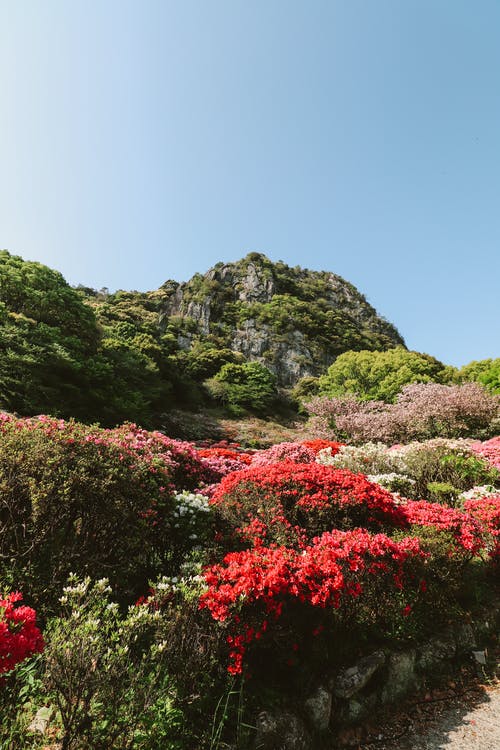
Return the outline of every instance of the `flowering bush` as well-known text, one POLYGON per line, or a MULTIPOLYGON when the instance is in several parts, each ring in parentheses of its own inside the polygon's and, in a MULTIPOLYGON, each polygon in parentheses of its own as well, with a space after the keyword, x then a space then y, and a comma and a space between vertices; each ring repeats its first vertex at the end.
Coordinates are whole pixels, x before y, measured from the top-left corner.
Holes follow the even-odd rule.
POLYGON ((315 454, 313 450, 302 443, 285 442, 274 445, 266 450, 257 452, 252 458, 251 466, 263 466, 276 463, 282 461, 288 461, 305 464, 315 461, 315 454))
POLYGON ((321 450, 329 449, 330 455, 334 456, 339 450, 342 446, 342 443, 332 441, 323 439, 316 439, 314 440, 306 440, 302 441, 302 444, 311 450, 317 455, 321 450))
MULTIPOLYGON (((409 561, 421 563, 425 557, 416 539, 406 539, 396 542, 382 534, 371 535, 366 531, 358 529, 349 532, 336 531, 326 532, 299 551, 285 547, 263 547, 227 554, 221 565, 212 566, 204 575, 209 589, 201 597, 201 606, 209 609, 214 619, 221 621, 232 620, 233 631, 228 638, 230 649, 230 673, 237 674, 242 671, 245 650, 252 641, 261 639, 280 617, 293 600, 313 608, 338 610, 346 599, 356 600, 353 616, 359 620, 367 615, 366 609, 370 610, 368 618, 388 618, 390 593, 408 589, 406 601, 415 600, 422 588, 419 577, 409 573, 409 561), (382 591, 388 609, 384 609, 380 596, 382 591)), ((412 609, 407 602, 403 607, 407 613, 412 609)), ((315 621, 311 614, 310 623, 313 632, 315 621)))
POLYGON ((500 560, 500 494, 487 496, 482 498, 469 499, 465 502, 464 509, 472 516, 480 522, 487 535, 489 535, 491 540, 490 547, 490 554, 493 559, 500 560))
POLYGON ((491 465, 500 470, 500 436, 496 436, 486 441, 472 444, 472 450, 476 453, 485 458, 491 465))
POLYGON ((13 561, 12 577, 32 596, 38 591, 44 592, 43 607, 55 606, 57 593, 70 571, 99 577, 105 573, 126 599, 143 590, 146 581, 161 572, 175 574, 177 567, 198 541, 189 537, 197 531, 179 526, 178 503, 175 494, 177 483, 183 482, 178 489, 189 489, 213 478, 213 474, 203 465, 190 445, 166 438, 159 433, 148 433, 129 424, 115 430, 104 430, 47 418, 26 420, 4 417, 0 423, 0 480, 3 484, 2 505, 0 512, 0 556, 13 561))
POLYGON ((367 480, 363 475, 344 470, 334 470, 315 463, 301 464, 285 461, 232 473, 224 478, 214 492, 211 502, 226 521, 254 544, 274 541, 278 543, 299 544, 305 539, 310 539, 316 534, 336 528, 350 529, 359 526, 379 530, 385 526, 393 527, 401 522, 399 509, 390 493, 367 480))
POLYGON ((19 663, 29 656, 43 651, 44 643, 42 635, 36 624, 36 611, 25 605, 17 606, 23 599, 22 594, 18 592, 6 594, 4 598, 0 597, 0 676, 12 670, 19 663))
POLYGON ((313 419, 313 426, 326 438, 346 438, 355 443, 378 440, 388 443, 404 440, 423 439, 439 436, 448 437, 478 437, 491 430, 500 413, 500 397, 490 393, 477 382, 451 386, 434 383, 419 383, 404 386, 394 404, 387 404, 382 401, 358 401, 355 397, 333 398, 317 397, 305 406, 313 419))

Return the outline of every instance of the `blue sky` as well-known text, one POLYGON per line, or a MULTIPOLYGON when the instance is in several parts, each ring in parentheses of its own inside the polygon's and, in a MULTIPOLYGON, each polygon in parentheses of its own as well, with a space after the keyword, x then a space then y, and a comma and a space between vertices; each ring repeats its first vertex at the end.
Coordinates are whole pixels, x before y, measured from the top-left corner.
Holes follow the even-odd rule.
POLYGON ((59 269, 70 283, 143 290, 156 288, 168 278, 184 280, 220 261, 235 260, 254 250, 294 265, 339 273, 357 286, 383 315, 396 324, 410 347, 458 365, 474 359, 500 356, 500 3, 495 0, 307 0, 159 0, 43 0, 0 0, 0 247, 59 269))

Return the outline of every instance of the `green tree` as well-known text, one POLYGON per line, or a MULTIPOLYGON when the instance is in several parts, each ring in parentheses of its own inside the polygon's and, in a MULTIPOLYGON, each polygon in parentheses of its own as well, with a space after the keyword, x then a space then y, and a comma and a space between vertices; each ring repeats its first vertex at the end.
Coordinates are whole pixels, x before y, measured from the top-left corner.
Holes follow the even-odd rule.
POLYGON ((477 361, 473 361, 459 369, 457 373, 457 381, 461 383, 466 382, 474 381, 482 383, 487 388, 495 393, 500 393, 500 358, 488 359, 477 361))
POLYGON ((226 404, 235 411, 246 408, 259 413, 265 413, 271 406, 277 394, 276 387, 276 378, 267 368, 256 361, 242 364, 230 363, 225 364, 216 375, 205 383, 212 397, 226 404))
POLYGON ((321 394, 333 397, 348 395, 355 395, 362 400, 379 400, 393 402, 403 386, 412 383, 440 382, 445 367, 440 361, 429 355, 407 350, 401 346, 385 351, 350 351, 340 355, 319 380, 321 394))

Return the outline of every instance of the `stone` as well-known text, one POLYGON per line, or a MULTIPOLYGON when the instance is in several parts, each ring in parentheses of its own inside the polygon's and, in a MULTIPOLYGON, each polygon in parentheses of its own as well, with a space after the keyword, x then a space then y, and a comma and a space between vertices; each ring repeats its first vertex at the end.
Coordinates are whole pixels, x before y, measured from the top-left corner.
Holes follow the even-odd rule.
POLYGON ((486 665, 486 651, 484 650, 479 650, 475 651, 472 651, 472 654, 476 662, 481 665, 486 665))
POLYGON ((381 699, 383 703, 392 703, 396 701, 418 686, 418 679, 415 672, 416 660, 416 653, 413 649, 405 652, 392 653, 389 658, 385 685, 381 694, 381 699))
POLYGON ((315 691, 305 702, 304 709, 312 725, 316 731, 321 732, 326 731, 329 726, 332 707, 332 695, 324 686, 319 686, 315 691))
POLYGON ((442 662, 454 658, 456 651, 456 644, 453 638, 449 635, 437 636, 431 639, 421 647, 419 648, 417 660, 417 666, 422 670, 427 670, 438 665, 442 662))
POLYGON ((28 727, 29 731, 35 734, 45 734, 48 725, 52 717, 53 709, 50 707, 42 706, 37 712, 34 718, 28 727))
POLYGON ((475 631, 470 623, 459 623, 455 629, 455 641, 458 653, 463 653, 478 647, 475 631))
POLYGON ((272 713, 264 711, 257 716, 255 746, 256 750, 313 750, 312 741, 303 721, 296 715, 286 711, 272 713))
POLYGON ((374 674, 385 662, 386 658, 383 651, 379 650, 370 655, 361 659, 352 667, 342 670, 336 677, 333 682, 333 692, 337 697, 346 699, 349 698, 363 688, 369 681, 374 674))

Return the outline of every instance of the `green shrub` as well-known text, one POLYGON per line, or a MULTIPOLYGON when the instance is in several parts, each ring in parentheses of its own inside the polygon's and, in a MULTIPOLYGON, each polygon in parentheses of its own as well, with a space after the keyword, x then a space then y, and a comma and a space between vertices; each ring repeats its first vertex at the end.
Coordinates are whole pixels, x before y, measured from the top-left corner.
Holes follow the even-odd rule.
POLYGON ((212 397, 226 404, 235 411, 245 408, 259 413, 264 413, 268 411, 276 397, 276 377, 266 368, 257 362, 251 362, 242 364, 226 363, 215 376, 205 383, 212 397))

